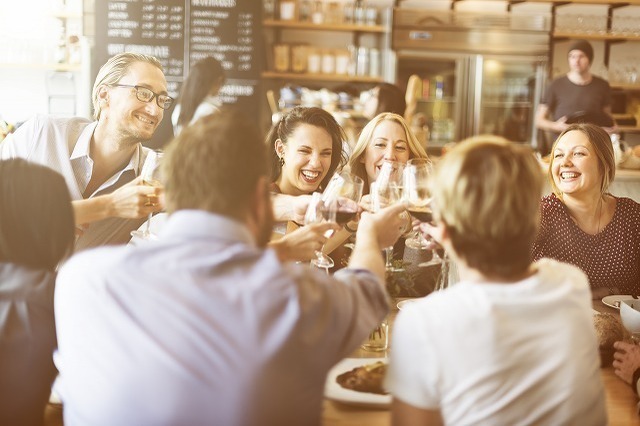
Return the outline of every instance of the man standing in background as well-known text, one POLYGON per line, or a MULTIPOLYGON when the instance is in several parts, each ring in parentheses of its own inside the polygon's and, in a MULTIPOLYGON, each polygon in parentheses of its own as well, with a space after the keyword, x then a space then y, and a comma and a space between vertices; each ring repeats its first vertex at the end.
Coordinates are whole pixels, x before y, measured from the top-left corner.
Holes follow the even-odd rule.
POLYGON ((142 185, 139 174, 148 150, 141 143, 150 140, 163 117, 164 110, 172 106, 173 99, 167 95, 167 84, 161 65, 156 58, 142 54, 122 53, 111 58, 98 72, 92 94, 95 121, 79 117, 60 118, 38 115, 26 122, 14 133, 7 136, 0 146, 0 159, 18 157, 50 167, 63 175, 70 191, 79 236, 76 242, 76 250, 106 244, 126 243, 130 238, 130 231, 137 228, 149 214, 163 209, 157 188, 142 185))
POLYGON ((594 52, 591 44, 585 40, 576 40, 570 46, 568 52, 569 71, 566 75, 559 77, 552 82, 546 91, 536 113, 535 121, 537 128, 545 131, 546 140, 541 153, 547 155, 553 142, 561 132, 565 130, 569 124, 577 122, 587 122, 601 126, 610 133, 615 132, 614 121, 611 115, 611 89, 608 82, 601 78, 592 74, 590 70, 592 65, 594 52))

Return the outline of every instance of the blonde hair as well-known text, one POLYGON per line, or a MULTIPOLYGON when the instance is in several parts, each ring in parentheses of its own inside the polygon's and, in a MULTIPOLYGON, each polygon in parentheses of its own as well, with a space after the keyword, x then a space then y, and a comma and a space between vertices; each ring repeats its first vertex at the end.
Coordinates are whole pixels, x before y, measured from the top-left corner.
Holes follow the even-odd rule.
POLYGON ((435 178, 430 184, 432 193, 435 218, 445 224, 456 254, 466 262, 469 267, 476 269, 489 276, 511 277, 523 272, 530 266, 531 247, 538 231, 539 221, 539 200, 542 192, 543 178, 536 160, 530 147, 512 143, 502 138, 481 136, 461 142, 443 157, 436 167, 435 178))
POLYGON ((163 71, 162 65, 155 57, 144 54, 128 52, 124 52, 116 55, 109 59, 99 70, 94 83, 92 93, 92 100, 94 112, 93 116, 95 120, 99 119, 101 112, 101 108, 99 96, 101 86, 109 86, 118 83, 127 73, 132 64, 138 62, 145 62, 154 66, 163 71))
POLYGON ((600 189, 601 195, 607 194, 610 183, 614 180, 616 168, 615 157, 610 137, 605 130, 596 125, 585 123, 577 123, 571 125, 557 137, 553 145, 551 151, 551 158, 547 172, 547 176, 553 193, 562 200, 562 193, 555 183, 552 170, 554 163, 554 152, 559 141, 566 133, 576 130, 583 133, 591 143, 598 161, 598 168, 602 176, 601 179, 600 189))
POLYGON ((364 164, 360 160, 363 156, 372 139, 374 131, 378 125, 384 121, 389 121, 397 123, 401 125, 405 132, 410 152, 409 158, 428 158, 426 151, 409 127, 403 117, 394 113, 381 113, 368 122, 361 133, 351 155, 348 163, 351 173, 363 179, 365 183, 365 188, 368 188, 369 184, 367 175, 364 164))

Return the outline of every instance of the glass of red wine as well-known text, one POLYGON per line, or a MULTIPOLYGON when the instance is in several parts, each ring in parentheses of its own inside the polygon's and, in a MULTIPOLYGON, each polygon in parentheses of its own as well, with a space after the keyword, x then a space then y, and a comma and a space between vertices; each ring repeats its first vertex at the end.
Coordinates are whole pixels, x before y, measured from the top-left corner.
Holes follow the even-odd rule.
MULTIPOLYGON (((432 164, 428 159, 420 158, 415 158, 410 160, 406 165, 403 174, 403 199, 410 214, 421 222, 432 222, 432 212, 430 207, 431 199, 428 184, 428 180, 432 170, 432 164)), ((427 262, 421 263, 420 266, 429 266, 442 263, 442 259, 427 239, 423 236, 421 232, 417 232, 416 237, 408 238, 405 242, 406 246, 416 249, 432 249, 432 258, 427 262)))
POLYGON ((335 201, 336 215, 336 223, 343 226, 355 218, 359 209, 358 204, 363 193, 364 181, 359 177, 344 171, 338 171, 332 177, 322 195, 322 200, 325 205, 328 206, 335 201))

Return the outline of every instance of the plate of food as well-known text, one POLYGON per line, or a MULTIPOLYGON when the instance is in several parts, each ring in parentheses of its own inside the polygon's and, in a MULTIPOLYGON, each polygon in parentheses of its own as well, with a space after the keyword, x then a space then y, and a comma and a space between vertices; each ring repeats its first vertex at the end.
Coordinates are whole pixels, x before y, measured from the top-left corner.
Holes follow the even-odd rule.
POLYGON ((389 408, 392 397, 384 389, 382 384, 388 363, 388 358, 345 358, 334 366, 328 373, 325 385, 325 398, 347 404, 372 408, 389 408))
POLYGON ((616 309, 620 309, 620 302, 623 300, 629 299, 633 299, 635 298, 631 295, 610 295, 602 298, 602 302, 606 305, 616 309))

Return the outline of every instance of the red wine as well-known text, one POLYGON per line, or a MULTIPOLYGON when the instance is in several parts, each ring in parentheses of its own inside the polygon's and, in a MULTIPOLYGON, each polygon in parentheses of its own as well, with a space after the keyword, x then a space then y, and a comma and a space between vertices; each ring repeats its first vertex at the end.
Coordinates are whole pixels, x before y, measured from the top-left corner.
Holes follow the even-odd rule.
POLYGON ((433 219, 431 210, 425 207, 409 207, 408 209, 409 213, 417 219, 422 222, 431 222, 433 219))
MULTIPOLYGON (((340 225, 344 225, 353 219, 358 211, 352 210, 337 210, 336 213, 336 222, 340 225)), ((329 210, 322 209, 322 214, 325 220, 329 220, 329 210)))

